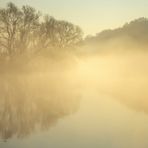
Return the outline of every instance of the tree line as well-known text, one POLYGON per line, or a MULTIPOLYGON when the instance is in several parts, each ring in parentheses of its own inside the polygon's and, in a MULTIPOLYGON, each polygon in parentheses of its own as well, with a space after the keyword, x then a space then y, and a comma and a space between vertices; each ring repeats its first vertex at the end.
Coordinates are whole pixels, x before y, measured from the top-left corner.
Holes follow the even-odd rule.
POLYGON ((56 48, 60 49, 73 47, 74 46, 78 44, 82 39, 83 33, 80 27, 69 22, 62 20, 56 20, 55 18, 48 15, 42 16, 41 13, 34 8, 30 6, 26 5, 22 6, 22 8, 18 8, 14 3, 11 2, 7 4, 6 8, 1 8, 0 11, 0 56, 7 57, 11 58, 17 55, 20 55, 25 54, 23 55, 33 54, 37 52, 49 50, 56 48))

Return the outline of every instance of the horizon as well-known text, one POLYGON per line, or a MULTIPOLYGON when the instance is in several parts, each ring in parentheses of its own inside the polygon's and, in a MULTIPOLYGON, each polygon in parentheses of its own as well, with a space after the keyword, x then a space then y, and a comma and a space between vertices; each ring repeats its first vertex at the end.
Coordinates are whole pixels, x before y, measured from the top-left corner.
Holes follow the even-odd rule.
POLYGON ((101 0, 97 1, 98 0, 92 0, 94 1, 87 0, 87 4, 84 0, 79 1, 77 0, 69 2, 70 1, 65 0, 61 2, 50 0, 51 1, 43 0, 40 2, 39 0, 33 1, 35 0, 27 0, 23 1, 17 0, 6 0, 4 1, 0 0, 0 7, 5 7, 8 2, 11 2, 15 3, 19 8, 23 5, 29 5, 42 12, 42 14, 49 14, 49 15, 54 17, 59 20, 65 20, 75 24, 81 27, 84 32, 84 36, 91 35, 95 35, 100 32, 107 29, 115 29, 121 27, 126 23, 139 18, 144 17, 148 18, 148 11, 146 6, 148 5, 148 1, 144 0, 140 1, 137 0, 133 2, 124 1, 120 0, 119 1, 115 0, 105 1, 101 0), (85 8, 83 5, 85 2, 85 8), (73 10, 78 10, 76 11, 73 10))

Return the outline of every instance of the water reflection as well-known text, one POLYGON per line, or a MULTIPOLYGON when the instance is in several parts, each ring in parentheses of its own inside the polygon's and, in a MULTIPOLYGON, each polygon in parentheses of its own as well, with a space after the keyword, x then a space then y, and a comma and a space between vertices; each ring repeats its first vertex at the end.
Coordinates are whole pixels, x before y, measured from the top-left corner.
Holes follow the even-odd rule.
POLYGON ((0 76, 0 133, 0 137, 4 139, 8 139, 14 136, 19 138, 27 136, 34 132, 38 130, 45 130, 51 127, 57 123, 58 119, 71 114, 78 110, 79 104, 79 94, 71 89, 68 83, 63 83, 59 77, 58 81, 51 77, 39 75, 19 75, 15 76, 11 75, 0 76))
POLYGON ((12 138, 5 147, 18 147, 18 145, 26 147, 25 143, 31 142, 31 147, 41 147, 40 141, 49 147, 59 148, 60 147, 91 147, 95 148, 102 147, 130 147, 139 148, 142 144, 142 148, 147 148, 147 137, 148 129, 147 125, 148 121, 148 110, 147 108, 148 104, 147 100, 148 96, 148 81, 147 58, 139 57, 116 57, 118 56, 110 57, 104 57, 102 58, 98 56, 78 61, 76 68, 66 69, 67 72, 60 72, 61 70, 51 70, 46 73, 39 73, 24 75, 23 74, 5 75, 0 77, 0 134, 3 139, 7 139, 12 138), (39 138, 33 135, 30 141, 27 139, 23 141, 11 137, 15 136, 21 138, 29 135, 38 130, 44 130, 48 129, 57 123, 58 120, 77 111, 79 106, 80 93, 83 97, 80 108, 77 114, 63 120, 59 124, 44 135, 42 132, 39 132, 39 138))

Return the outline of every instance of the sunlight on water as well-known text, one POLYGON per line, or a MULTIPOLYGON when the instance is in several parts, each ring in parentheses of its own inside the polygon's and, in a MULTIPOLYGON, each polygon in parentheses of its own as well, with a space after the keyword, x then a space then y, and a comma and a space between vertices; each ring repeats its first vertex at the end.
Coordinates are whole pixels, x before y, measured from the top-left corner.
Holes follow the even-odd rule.
POLYGON ((142 144, 142 148, 146 148, 148 144, 147 140, 148 126, 147 105, 148 107, 147 99, 148 95, 147 90, 147 77, 148 71, 146 68, 146 57, 142 54, 128 55, 113 55, 99 56, 81 57, 77 58, 75 62, 71 62, 67 59, 68 66, 61 69, 62 64, 55 63, 57 66, 49 71, 37 73, 29 73, 26 75, 21 74, 17 75, 16 74, 12 75, 7 74, 1 75, 0 91, 1 95, 0 104, 0 131, 1 139, 6 139, 8 143, 0 143, 5 148, 23 146, 25 146, 29 141, 33 147, 39 147, 44 143, 49 146, 54 148, 63 147, 69 147, 73 148, 78 147, 95 148, 100 147, 108 148, 115 147, 128 147, 139 148, 142 144))

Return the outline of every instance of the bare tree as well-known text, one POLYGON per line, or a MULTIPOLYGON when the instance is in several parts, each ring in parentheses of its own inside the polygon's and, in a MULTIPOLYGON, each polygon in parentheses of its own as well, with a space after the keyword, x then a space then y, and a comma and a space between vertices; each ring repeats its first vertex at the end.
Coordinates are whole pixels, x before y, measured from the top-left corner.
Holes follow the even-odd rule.
POLYGON ((42 22, 41 29, 41 33, 44 41, 44 45, 47 46, 51 45, 52 46, 62 48, 68 47, 76 44, 82 40, 82 37, 83 33, 81 29, 78 26, 74 25, 73 24, 66 21, 61 21, 57 20, 52 17, 46 16, 43 23, 42 22))
POLYGON ((30 53, 34 53, 39 51, 43 51, 47 49, 64 48, 76 45, 76 44, 82 40, 82 35, 83 35, 82 31, 78 26, 74 25, 73 24, 66 21, 61 21, 49 16, 48 15, 43 18, 45 19, 40 19, 40 13, 33 8, 29 6, 23 6, 21 9, 16 6, 12 3, 8 3, 6 8, 0 9, 0 49, 1 55, 4 54, 10 57, 17 55, 26 53, 29 55, 30 53))
POLYGON ((0 44, 1 52, 7 54, 11 55, 16 52, 15 44, 16 44, 15 40, 17 36, 17 30, 20 23, 22 14, 20 10, 12 3, 10 3, 8 4, 6 9, 0 9, 0 44))
POLYGON ((11 56, 15 54, 21 53, 25 51, 30 47, 32 47, 34 43, 33 34, 38 28, 39 26, 39 20, 40 14, 33 8, 29 6, 23 6, 22 9, 17 8, 13 3, 8 3, 7 8, 5 9, 1 9, 0 12, 0 44, 1 52, 11 56))
POLYGON ((82 39, 82 31, 79 27, 74 25, 71 23, 64 21, 58 21, 57 30, 57 35, 58 43, 60 47, 64 47, 74 45, 81 41, 82 39))
POLYGON ((18 44, 19 46, 19 50, 21 53, 25 51, 23 50, 28 50, 34 48, 35 44, 36 46, 35 39, 35 35, 34 37, 35 31, 36 33, 40 25, 39 21, 40 15, 40 13, 38 12, 33 8, 29 6, 23 6, 22 9, 22 13, 21 24, 19 30, 19 40, 18 44))

